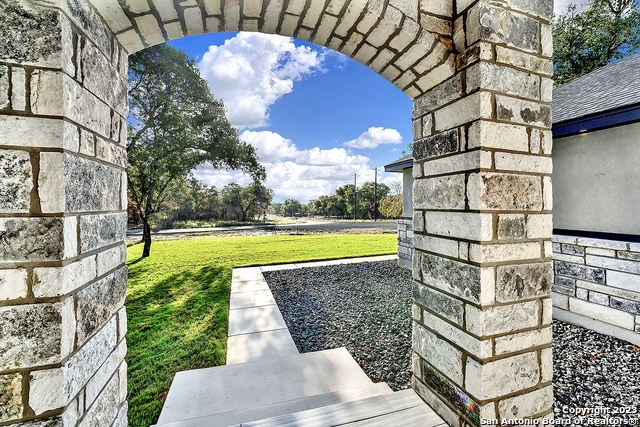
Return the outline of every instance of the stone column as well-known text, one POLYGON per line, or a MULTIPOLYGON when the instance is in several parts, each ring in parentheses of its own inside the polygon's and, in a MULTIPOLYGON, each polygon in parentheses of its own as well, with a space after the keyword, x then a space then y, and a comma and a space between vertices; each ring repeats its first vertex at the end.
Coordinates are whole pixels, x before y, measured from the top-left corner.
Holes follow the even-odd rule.
POLYGON ((551 264, 551 116, 551 30, 552 0, 510 1, 457 1, 458 10, 454 11, 454 42, 457 53, 455 75, 416 99, 414 106, 414 234, 414 271, 413 342, 414 388, 451 425, 479 425, 481 419, 530 418, 551 417, 552 393, 551 312, 550 289, 553 279, 551 264))
POLYGON ((80 2, 60 2, 62 9, 35 8, 28 2, 0 2, 0 189, 0 424, 22 423, 32 420, 51 420, 46 425, 126 426, 126 380, 125 345, 126 317, 123 306, 126 290, 125 243, 126 220, 125 137, 127 55, 87 4, 80 2))

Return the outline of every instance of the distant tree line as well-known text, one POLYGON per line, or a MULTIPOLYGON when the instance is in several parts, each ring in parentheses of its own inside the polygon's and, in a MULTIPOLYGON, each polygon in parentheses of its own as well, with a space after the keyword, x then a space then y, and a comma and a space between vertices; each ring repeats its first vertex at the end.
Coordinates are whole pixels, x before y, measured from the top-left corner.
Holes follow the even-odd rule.
MULTIPOLYGON (((245 187, 233 182, 219 190, 214 186, 207 186, 193 177, 184 179, 178 179, 171 187, 158 209, 157 214, 154 219, 154 227, 162 229, 172 228, 179 222, 198 221, 211 222, 226 221, 243 222, 260 220, 267 211, 273 197, 273 191, 258 182, 253 182, 245 187)), ((130 222, 137 224, 142 220, 138 217, 138 210, 130 203, 129 216, 130 222)))
POLYGON ((401 187, 394 188, 395 194, 390 194, 393 189, 382 183, 367 182, 356 188, 354 198, 354 184, 348 184, 339 188, 331 195, 323 195, 316 199, 312 200, 306 205, 295 199, 287 199, 282 203, 273 203, 270 208, 273 213, 291 217, 303 214, 308 215, 349 219, 366 219, 399 218, 402 214, 402 202, 401 187))

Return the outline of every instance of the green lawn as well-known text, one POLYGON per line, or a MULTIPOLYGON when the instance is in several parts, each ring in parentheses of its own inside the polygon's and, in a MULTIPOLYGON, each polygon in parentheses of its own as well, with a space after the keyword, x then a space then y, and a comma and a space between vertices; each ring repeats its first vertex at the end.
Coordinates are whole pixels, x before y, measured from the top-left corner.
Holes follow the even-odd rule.
POLYGON ((151 257, 141 259, 142 244, 131 245, 128 249, 129 283, 126 303, 128 318, 127 345, 129 408, 129 426, 146 427, 156 422, 175 372, 183 370, 223 365, 226 358, 226 340, 231 272, 233 267, 249 266, 396 253, 397 247, 396 234, 339 235, 328 235, 225 237, 154 241, 151 250, 151 257))

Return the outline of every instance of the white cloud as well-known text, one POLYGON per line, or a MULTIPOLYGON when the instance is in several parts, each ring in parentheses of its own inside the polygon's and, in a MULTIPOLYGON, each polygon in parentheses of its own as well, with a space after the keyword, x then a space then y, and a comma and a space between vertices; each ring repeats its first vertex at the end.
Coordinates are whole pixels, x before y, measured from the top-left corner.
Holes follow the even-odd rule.
POLYGON ((219 46, 210 46, 197 65, 215 97, 223 99, 228 111, 228 119, 233 126, 240 128, 251 128, 267 126, 269 119, 269 108, 280 98, 293 90, 294 82, 323 69, 324 54, 305 46, 295 46, 292 38, 256 33, 241 33, 219 46))
POLYGON ((271 162, 283 158, 295 158, 299 153, 292 141, 283 137, 277 133, 269 131, 261 131, 259 132, 246 130, 239 135, 239 139, 248 143, 256 149, 260 162, 265 163, 271 162))
POLYGON ((402 142, 402 138, 399 132, 394 129, 379 127, 371 127, 355 139, 344 143, 345 146, 358 149, 374 149, 383 144, 399 144, 402 142))
MULTIPOLYGON (((357 174, 358 183, 374 180, 373 168, 369 166, 370 159, 366 156, 350 154, 345 148, 322 149, 318 147, 306 150, 299 150, 292 141, 274 132, 268 131, 257 132, 245 131, 240 135, 241 139, 254 145, 267 173, 266 186, 274 190, 274 201, 282 201, 288 198, 295 198, 305 203, 322 195, 333 194, 337 188, 353 182, 354 174, 357 174)), ((240 171, 217 171, 210 166, 202 166, 194 171, 195 176, 207 185, 214 185, 220 189, 230 182, 236 182, 246 186, 251 179, 240 171)))

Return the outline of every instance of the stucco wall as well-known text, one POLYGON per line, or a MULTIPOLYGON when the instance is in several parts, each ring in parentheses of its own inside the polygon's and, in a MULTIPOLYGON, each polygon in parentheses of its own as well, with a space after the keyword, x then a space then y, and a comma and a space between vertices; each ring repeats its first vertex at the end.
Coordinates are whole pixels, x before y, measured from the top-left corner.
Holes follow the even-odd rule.
POLYGON ((553 193, 554 204, 553 211, 554 228, 628 234, 640 234, 640 221, 634 220, 640 211, 640 199, 638 195, 640 188, 640 168, 637 163, 640 156, 640 123, 638 123, 554 140, 553 156, 554 168, 552 180, 554 184, 553 193))
POLYGON ((405 218, 411 218, 413 214, 413 204, 412 189, 413 181, 412 172, 412 168, 403 170, 403 211, 402 216, 405 218))

